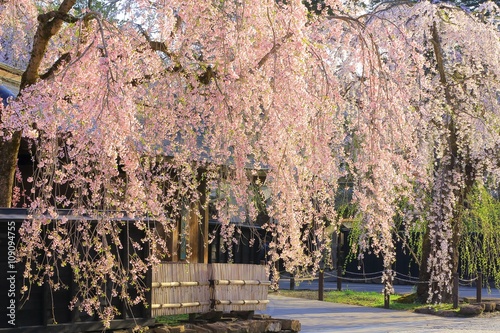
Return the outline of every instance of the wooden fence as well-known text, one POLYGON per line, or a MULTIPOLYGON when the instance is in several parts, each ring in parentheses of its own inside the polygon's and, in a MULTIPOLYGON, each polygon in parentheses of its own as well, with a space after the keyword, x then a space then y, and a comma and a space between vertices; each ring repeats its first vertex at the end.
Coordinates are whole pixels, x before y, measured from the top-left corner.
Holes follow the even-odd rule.
MULTIPOLYGON (((143 303, 131 306, 116 296, 111 303, 120 313, 110 324, 112 329, 130 329, 138 325, 145 326, 154 324, 156 316, 161 315, 192 313, 202 313, 214 310, 222 311, 262 309, 266 305, 268 284, 264 266, 231 264, 210 264, 164 263, 147 272, 143 284, 152 287, 146 292, 147 308, 143 303)), ((63 333, 104 331, 103 323, 97 315, 90 315, 76 307, 70 310, 68 306, 78 290, 78 286, 74 281, 74 271, 68 266, 57 266, 59 281, 69 287, 51 291, 48 284, 30 286, 29 298, 22 298, 20 291, 25 282, 23 275, 24 264, 15 260, 16 245, 19 238, 18 231, 20 227, 29 217, 27 209, 7 208, 0 208, 0 282, 2 287, 0 293, 0 317, 4 318, 0 323, 0 333, 63 333)), ((134 248, 132 243, 144 238, 144 231, 137 228, 131 220, 125 219, 120 234, 124 247, 120 248, 115 247, 110 250, 117 256, 126 260, 130 257, 129 249, 134 248)), ((68 216, 68 224, 86 217, 73 217, 70 211, 60 211, 60 214, 68 216)), ((141 250, 136 249, 135 254, 144 259, 149 255, 148 247, 144 246, 141 250)), ((129 291, 134 298, 135 286, 131 285, 129 291)))
POLYGON ((265 267, 261 265, 241 264, 211 264, 213 285, 212 292, 212 298, 214 306, 214 310, 226 312, 233 311, 243 311, 264 310, 268 302, 267 297, 268 290, 270 283, 266 275, 265 267))
POLYGON ((153 317, 160 315, 166 315, 209 312, 210 308, 209 268, 207 264, 200 264, 194 263, 190 264, 180 263, 164 263, 153 269, 152 276, 152 302, 151 307, 153 317))
MULTIPOLYGON (((58 281, 68 287, 57 290, 51 290, 47 283, 41 286, 34 284, 29 287, 29 296, 22 296, 20 291, 26 281, 23 275, 24 271, 24 263, 15 261, 15 247, 19 238, 18 231, 21 226, 29 217, 27 210, 14 208, 0 208, 0 287, 0 319, 0 333, 63 333, 104 331, 105 327, 97 314, 91 315, 75 307, 70 310, 68 306, 79 288, 74 281, 74 272, 68 265, 64 267, 60 265, 55 267, 58 272, 58 281)), ((119 297, 114 297, 112 304, 120 313, 110 324, 112 329, 125 329, 132 328, 138 325, 145 326, 154 324, 155 320, 151 316, 150 308, 140 304, 131 306, 122 301, 119 297)), ((124 225, 120 231, 123 247, 110 249, 118 258, 129 258, 129 250, 132 246, 132 241, 138 241, 144 237, 144 232, 136 227, 128 220, 124 220, 124 225)), ((141 250, 134 251, 140 258, 146 258, 149 252, 146 245, 141 250)), ((149 271, 144 282, 147 286, 151 284, 151 276, 149 271)), ((135 292, 135 286, 130 286, 129 292, 134 298, 135 292)), ((150 293, 146 292, 146 298, 150 304, 150 293)), ((67 211, 69 218, 68 224, 74 221, 67 211)))
POLYGON ((192 313, 201 313, 213 310, 226 312, 233 311, 245 311, 264 310, 268 302, 267 294, 270 283, 267 278, 264 266, 247 264, 198 264, 164 263, 154 269, 152 275, 151 311, 153 316, 192 313))

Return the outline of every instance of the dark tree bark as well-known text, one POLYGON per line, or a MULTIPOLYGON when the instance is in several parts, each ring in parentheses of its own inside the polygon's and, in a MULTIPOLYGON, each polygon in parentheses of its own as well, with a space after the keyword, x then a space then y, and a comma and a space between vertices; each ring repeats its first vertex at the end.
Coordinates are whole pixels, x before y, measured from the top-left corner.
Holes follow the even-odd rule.
MULTIPOLYGON (((71 9, 75 4, 77 0, 64 0, 59 7, 57 11, 41 14, 38 18, 39 24, 34 39, 30 59, 27 67, 22 76, 20 88, 20 95, 23 89, 37 82, 41 77, 48 78, 51 76, 49 72, 54 71, 54 66, 45 74, 39 75, 40 65, 45 55, 48 43, 53 36, 58 33, 62 26, 63 22, 73 19, 68 14, 71 9)), ((0 142, 0 207, 11 207, 15 172, 16 171, 18 154, 21 141, 21 132, 15 132, 10 140, 0 142)), ((62 61, 56 61, 55 66, 59 66, 62 61)))
MULTIPOLYGON (((442 213, 452 204, 447 202, 447 198, 453 197, 455 201, 451 219, 452 236, 448 254, 450 259, 452 276, 458 272, 459 258, 459 245, 461 213, 465 205, 465 199, 472 188, 475 176, 475 170, 471 163, 458 146, 457 131, 455 120, 457 108, 445 71, 443 54, 438 30, 435 22, 431 29, 433 49, 437 68, 440 79, 440 83, 444 88, 446 102, 452 113, 443 115, 447 129, 446 137, 442 138, 442 142, 446 142, 444 156, 437 164, 434 171, 434 186, 433 191, 444 191, 443 194, 433 199, 438 200, 439 211, 431 210, 431 219, 442 219, 442 213), (449 186, 455 183, 454 174, 461 174, 465 182, 457 189, 451 190, 449 186), (446 183, 448 186, 441 186, 446 183)), ((417 295, 420 301, 424 302, 428 300, 435 302, 439 301, 446 302, 452 302, 452 294, 446 290, 441 290, 436 294, 429 297, 430 286, 429 282, 431 278, 429 263, 429 257, 436 255, 431 240, 437 245, 444 240, 432 232, 428 224, 423 240, 422 257, 419 275, 420 282, 417 287, 417 295)), ((450 285, 454 282, 450 280, 450 285)))
POLYGON ((12 196, 14 183, 14 179, 17 163, 19 148, 21 140, 21 132, 15 132, 11 140, 7 141, 0 140, 0 154, 1 158, 0 167, 0 207, 11 207, 12 203, 12 196))

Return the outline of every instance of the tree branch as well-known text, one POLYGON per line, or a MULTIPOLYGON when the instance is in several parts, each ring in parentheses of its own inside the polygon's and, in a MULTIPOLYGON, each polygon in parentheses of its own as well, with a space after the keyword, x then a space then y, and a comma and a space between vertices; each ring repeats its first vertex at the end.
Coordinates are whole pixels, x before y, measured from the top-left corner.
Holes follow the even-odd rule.
MULTIPOLYGON (((170 51, 166 44, 160 41, 151 40, 148 34, 139 26, 137 27, 145 38, 151 50, 161 52, 168 56, 174 63, 174 64, 169 71, 172 72, 185 72, 181 64, 176 60, 177 56, 174 52, 170 51)), ((279 42, 274 44, 270 51, 263 56, 261 60, 257 63, 256 69, 260 69, 269 59, 273 55, 277 53, 284 43, 288 40, 293 36, 293 32, 289 32, 279 40, 279 42)), ((198 81, 203 84, 206 85, 210 83, 212 78, 217 77, 217 73, 212 66, 207 66, 207 69, 202 73, 197 76, 198 81)), ((132 80, 131 84, 136 85, 142 82, 147 77, 132 80)))
POLYGON ((60 20, 64 22, 71 23, 75 23, 80 19, 67 13, 65 13, 57 11, 53 11, 42 14, 41 13, 38 17, 38 21, 43 24, 50 22, 55 19, 60 20))
POLYGON ((49 41, 60 29, 64 21, 62 18, 69 19, 68 13, 76 3, 76 0, 64 0, 57 11, 41 15, 38 17, 39 23, 34 38, 33 45, 28 64, 26 69, 22 76, 20 90, 24 89, 26 87, 35 83, 39 78, 39 69, 46 52, 49 41))
POLYGON ((152 41, 147 38, 149 45, 149 46, 153 51, 157 51, 161 52, 165 54, 172 59, 176 58, 175 57, 175 54, 169 50, 165 43, 164 42, 156 41, 152 41))
POLYGON ((69 53, 65 53, 59 57, 56 61, 44 74, 40 75, 40 79, 44 80, 53 77, 54 73, 60 69, 63 64, 68 63, 71 61, 71 54, 69 53))
POLYGON ((265 54, 263 58, 258 62, 257 69, 259 69, 268 61, 269 57, 279 51, 279 50, 286 41, 293 36, 293 32, 289 32, 284 36, 282 37, 278 43, 274 44, 270 51, 266 54, 265 54))
MULTIPOLYGON (((447 95, 448 95, 447 82, 446 76, 444 68, 444 63, 443 56, 440 45, 439 37, 436 25, 436 22, 433 22, 432 31, 431 29, 432 35, 432 37, 431 42, 433 46, 434 52, 436 59, 441 84, 445 87, 447 95)), ((448 99, 449 96, 447 96, 448 102, 450 102, 449 97, 448 99)))

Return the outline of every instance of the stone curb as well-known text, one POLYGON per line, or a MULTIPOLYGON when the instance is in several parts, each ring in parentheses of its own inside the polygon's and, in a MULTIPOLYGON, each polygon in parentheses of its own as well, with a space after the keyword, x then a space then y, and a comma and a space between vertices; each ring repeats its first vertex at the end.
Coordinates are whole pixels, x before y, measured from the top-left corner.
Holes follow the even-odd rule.
POLYGON ((207 322, 193 323, 188 323, 174 327, 168 326, 159 326, 148 330, 147 333, 298 333, 301 329, 301 325, 298 320, 282 319, 265 318, 263 319, 258 319, 240 320, 240 319, 221 321, 211 323, 207 322))

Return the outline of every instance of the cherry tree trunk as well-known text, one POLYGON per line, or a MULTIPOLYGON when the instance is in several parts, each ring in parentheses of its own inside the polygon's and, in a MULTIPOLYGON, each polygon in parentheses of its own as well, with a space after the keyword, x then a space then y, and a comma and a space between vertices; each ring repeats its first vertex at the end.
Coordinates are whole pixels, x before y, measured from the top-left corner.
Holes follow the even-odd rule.
POLYGON ((417 291, 416 289, 418 299, 422 303, 426 303, 428 299, 430 286, 429 286, 428 282, 430 278, 430 274, 428 264, 428 259, 430 255, 431 251, 430 230, 429 225, 427 225, 425 233, 423 240, 422 249, 422 256, 421 263, 419 269, 419 282, 417 286, 417 291))
POLYGON ((21 138, 21 132, 15 132, 11 140, 7 141, 0 140, 0 207, 11 207, 12 203, 12 198, 14 179, 17 163, 18 154, 21 138))
POLYGON ((459 205, 454 200, 459 196, 455 196, 451 187, 456 169, 458 153, 456 130, 454 119, 453 98, 444 67, 444 60, 439 33, 435 21, 431 29, 432 41, 436 67, 439 76, 439 83, 444 89, 446 103, 452 110, 443 114, 444 124, 449 131, 444 133, 435 145, 443 145, 443 155, 435 162, 434 177, 431 196, 432 200, 429 219, 424 237, 423 244, 421 266, 419 272, 419 278, 420 282, 417 289, 417 296, 423 302, 446 302, 451 299, 450 289, 443 288, 443 284, 433 280, 434 276, 447 275, 435 273, 439 271, 445 272, 450 268, 452 274, 458 271, 458 248, 453 248, 458 244, 453 241, 457 238, 455 234, 458 230, 456 226, 455 210, 459 205), (446 252, 441 250, 448 240, 443 229, 448 227, 449 220, 452 224, 452 241, 446 252), (439 268, 444 265, 444 269, 439 268))
POLYGON ((448 82, 445 71, 444 60, 438 29, 435 22, 431 30, 436 67, 440 78, 440 83, 444 89, 446 103, 451 109, 443 114, 444 123, 446 130, 437 144, 442 146, 443 156, 437 158, 431 195, 433 202, 423 242, 421 266, 419 272, 420 283, 417 287, 417 295, 420 301, 443 302, 452 302, 452 292, 453 276, 458 272, 459 260, 459 250, 461 214, 464 208, 465 200, 473 185, 475 177, 475 170, 467 152, 459 149, 456 119, 456 103, 452 89, 453 83, 448 82), (434 273, 442 271, 449 272, 448 277, 449 281, 445 281, 445 285, 451 288, 444 288, 444 285, 433 280, 434 273))
MULTIPOLYGON (((428 225, 424 236, 422 248, 422 258, 419 273, 419 283, 417 286, 417 296, 420 302, 425 303, 429 300, 433 302, 439 302, 451 303, 452 299, 452 293, 448 290, 440 290, 439 293, 435 294, 430 297, 429 293, 432 285, 434 290, 436 289, 436 283, 430 284, 429 282, 431 278, 431 273, 429 269, 429 259, 432 253, 432 243, 430 237, 431 233, 428 225)), ((459 219, 455 218, 452 222, 452 245, 449 253, 450 259, 448 262, 447 258, 442 258, 443 264, 451 263, 452 269, 451 267, 452 276, 458 272, 459 256, 459 251, 458 247, 459 239, 459 219)), ((449 282, 451 285, 452 281, 449 282)))

